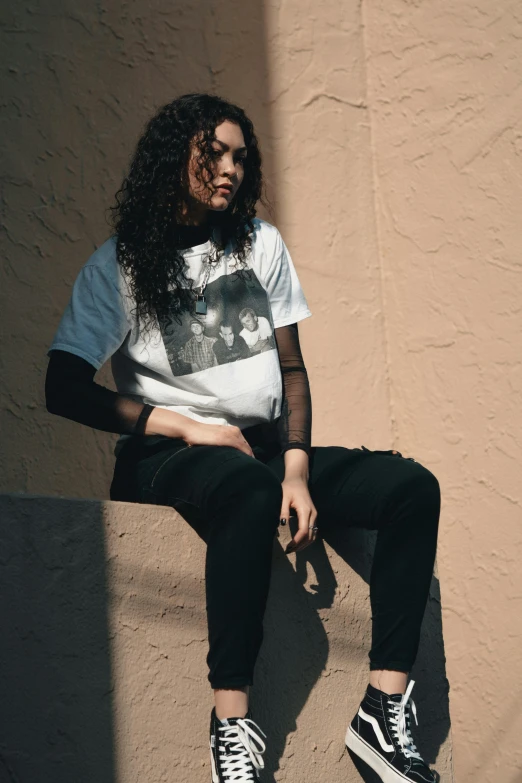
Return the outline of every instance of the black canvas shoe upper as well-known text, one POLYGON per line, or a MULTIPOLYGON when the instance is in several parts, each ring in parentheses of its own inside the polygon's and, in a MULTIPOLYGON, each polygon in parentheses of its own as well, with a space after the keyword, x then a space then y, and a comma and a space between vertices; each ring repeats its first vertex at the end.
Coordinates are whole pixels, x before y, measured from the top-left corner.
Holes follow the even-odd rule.
POLYGON ((262 738, 266 736, 253 720, 250 712, 243 718, 231 718, 221 721, 217 718, 214 708, 211 713, 210 730, 210 746, 212 765, 212 777, 213 783, 257 783, 259 779, 259 771, 264 768, 264 762, 262 756, 266 748, 262 738))
POLYGON ((410 696, 414 683, 413 679, 409 684, 405 694, 389 695, 369 685, 359 709, 350 726, 351 730, 362 739, 371 750, 387 762, 398 774, 398 778, 417 783, 434 783, 437 779, 417 750, 411 735, 411 711, 417 724, 415 705, 410 696))

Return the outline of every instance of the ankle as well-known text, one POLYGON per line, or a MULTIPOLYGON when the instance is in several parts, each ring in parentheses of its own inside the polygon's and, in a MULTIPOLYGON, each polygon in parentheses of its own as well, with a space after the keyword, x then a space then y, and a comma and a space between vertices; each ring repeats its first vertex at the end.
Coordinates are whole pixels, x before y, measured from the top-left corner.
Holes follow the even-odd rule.
POLYGON ((396 694, 405 694, 408 681, 408 673, 391 670, 372 670, 370 673, 369 683, 375 688, 389 695, 396 694))
POLYGON ((247 686, 237 689, 214 689, 216 717, 221 720, 232 718, 244 718, 248 711, 248 694, 249 688, 247 686))

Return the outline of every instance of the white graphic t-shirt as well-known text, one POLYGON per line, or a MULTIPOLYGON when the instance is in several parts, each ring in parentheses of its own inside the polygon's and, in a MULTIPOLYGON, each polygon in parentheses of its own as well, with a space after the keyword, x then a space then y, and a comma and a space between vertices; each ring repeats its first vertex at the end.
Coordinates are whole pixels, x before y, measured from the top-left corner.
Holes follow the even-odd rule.
MULTIPOLYGON (((255 218, 251 252, 247 257, 247 268, 238 267, 228 246, 218 264, 214 264, 204 292, 207 305, 207 314, 185 313, 177 319, 165 318, 158 329, 146 334, 132 312, 134 306, 123 271, 117 261, 115 236, 109 239, 93 253, 81 270, 74 284, 71 296, 49 350, 59 349, 78 355, 98 369, 110 358, 115 384, 119 393, 142 402, 172 410, 202 422, 246 427, 276 419, 281 414, 282 382, 273 329, 299 321, 311 315, 292 260, 278 229, 260 218, 255 218)), ((203 262, 212 246, 210 241, 182 251, 190 278, 198 285, 203 281, 203 262)), ((122 435, 115 450, 128 436, 122 435)))

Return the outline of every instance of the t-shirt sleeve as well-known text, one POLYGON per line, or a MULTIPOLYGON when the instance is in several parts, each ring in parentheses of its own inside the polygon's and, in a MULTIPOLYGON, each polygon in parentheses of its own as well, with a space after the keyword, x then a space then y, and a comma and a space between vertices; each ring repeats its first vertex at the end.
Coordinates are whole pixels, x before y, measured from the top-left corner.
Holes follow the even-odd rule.
POLYGON ((98 369, 115 353, 122 344, 131 328, 130 322, 123 300, 123 296, 115 282, 107 271, 96 265, 86 264, 81 270, 73 286, 71 296, 64 312, 48 353, 56 349, 70 352, 84 359, 98 369))
POLYGON ((311 316, 311 312, 298 278, 296 270, 289 252, 278 229, 270 225, 270 231, 266 236, 264 243, 266 258, 266 271, 264 277, 264 282, 268 294, 275 328, 285 326, 311 316))

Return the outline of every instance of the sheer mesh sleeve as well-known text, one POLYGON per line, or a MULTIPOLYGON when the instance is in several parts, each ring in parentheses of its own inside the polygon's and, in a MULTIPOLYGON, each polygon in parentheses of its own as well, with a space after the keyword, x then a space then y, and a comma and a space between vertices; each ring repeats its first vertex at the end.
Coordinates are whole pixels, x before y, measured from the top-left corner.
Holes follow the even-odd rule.
POLYGON ((69 352, 60 350, 51 350, 45 385, 46 402, 48 411, 96 429, 122 434, 143 434, 147 419, 154 407, 135 401, 93 382, 96 368, 85 360, 69 352))
POLYGON ((277 422, 277 427, 282 454, 289 449, 297 448, 305 450, 309 455, 311 444, 312 405, 308 377, 301 351, 297 323, 275 329, 275 333, 283 381, 283 396, 282 413, 277 422))

